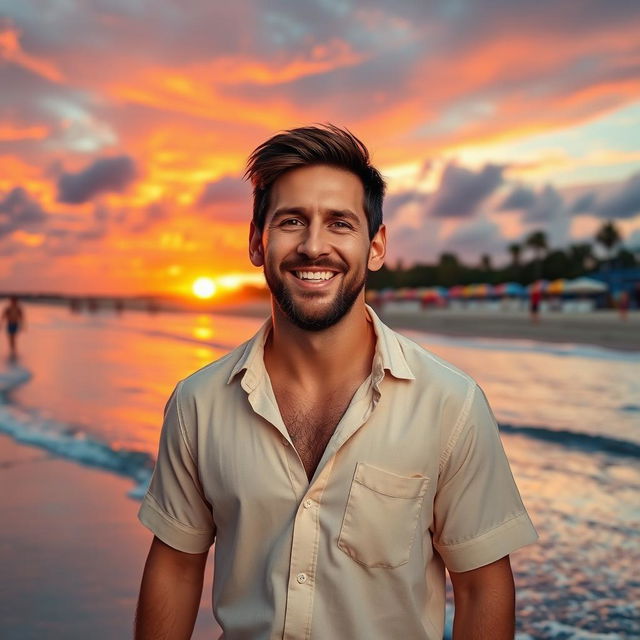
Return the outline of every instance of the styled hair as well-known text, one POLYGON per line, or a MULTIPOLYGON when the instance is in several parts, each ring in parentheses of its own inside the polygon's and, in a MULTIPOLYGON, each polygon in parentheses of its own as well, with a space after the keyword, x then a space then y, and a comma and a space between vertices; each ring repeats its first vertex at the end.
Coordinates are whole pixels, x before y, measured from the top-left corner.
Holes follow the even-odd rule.
POLYGON ((361 180, 364 190, 364 200, 363 207, 367 217, 369 236, 372 239, 382 223, 383 214, 382 207, 386 185, 379 171, 371 165, 368 151, 365 145, 349 131, 330 124, 316 126, 301 127, 278 133, 257 147, 249 157, 244 178, 250 179, 253 186, 253 223, 259 231, 263 231, 272 185, 285 172, 298 168, 316 165, 327 165, 346 170, 354 174, 361 180))

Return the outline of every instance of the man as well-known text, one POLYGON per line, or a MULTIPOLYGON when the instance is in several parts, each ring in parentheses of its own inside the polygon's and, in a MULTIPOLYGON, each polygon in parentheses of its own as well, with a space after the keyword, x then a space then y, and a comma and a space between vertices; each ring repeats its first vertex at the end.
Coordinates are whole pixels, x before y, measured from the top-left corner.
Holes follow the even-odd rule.
POLYGON ((144 572, 136 622, 136 638, 190 638, 198 608, 207 551, 215 540, 214 612, 226 639, 411 640, 442 638, 444 621, 445 567, 450 571, 455 593, 454 638, 512 638, 514 633, 514 588, 508 553, 537 539, 510 473, 493 416, 482 391, 470 377, 384 325, 364 302, 366 272, 383 266, 387 234, 381 220, 384 183, 362 143, 347 131, 328 126, 300 128, 276 135, 253 151, 246 171, 254 186, 254 204, 249 243, 250 260, 263 270, 272 295, 272 316, 252 340, 179 383, 167 405, 155 474, 140 510, 140 520, 155 533, 144 572))
POLYGON ((9 304, 5 307, 0 318, 0 323, 6 323, 6 328, 10 354, 10 358, 16 358, 17 354, 16 338, 18 332, 24 327, 24 313, 18 301, 17 296, 11 296, 9 300, 9 304))

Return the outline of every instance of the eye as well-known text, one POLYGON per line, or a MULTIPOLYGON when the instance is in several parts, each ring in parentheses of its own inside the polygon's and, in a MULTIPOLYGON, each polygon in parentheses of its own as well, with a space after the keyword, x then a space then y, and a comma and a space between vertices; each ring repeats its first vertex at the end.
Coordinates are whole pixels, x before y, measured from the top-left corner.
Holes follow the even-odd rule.
POLYGON ((344 229, 348 230, 353 228, 349 223, 342 221, 335 221, 333 224, 332 222, 333 226, 334 226, 340 229, 344 229))
POLYGON ((303 224, 302 221, 296 218, 289 218, 282 221, 280 226, 298 226, 303 224))

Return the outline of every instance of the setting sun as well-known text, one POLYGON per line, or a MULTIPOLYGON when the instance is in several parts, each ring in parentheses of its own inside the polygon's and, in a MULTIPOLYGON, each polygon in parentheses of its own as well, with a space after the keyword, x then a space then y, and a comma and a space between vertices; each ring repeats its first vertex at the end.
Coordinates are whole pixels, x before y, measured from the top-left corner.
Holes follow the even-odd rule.
POLYGON ((192 288, 194 295, 199 298, 206 299, 211 298, 216 292, 216 286, 212 279, 205 277, 201 277, 194 281, 192 288))

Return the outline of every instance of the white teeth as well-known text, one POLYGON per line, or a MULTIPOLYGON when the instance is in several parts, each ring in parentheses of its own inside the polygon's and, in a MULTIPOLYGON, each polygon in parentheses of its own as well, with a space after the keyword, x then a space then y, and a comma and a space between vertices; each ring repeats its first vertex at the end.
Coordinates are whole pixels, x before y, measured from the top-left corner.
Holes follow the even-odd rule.
POLYGON ((314 272, 296 271, 295 273, 298 278, 304 280, 327 280, 332 278, 336 274, 332 272, 314 272))

